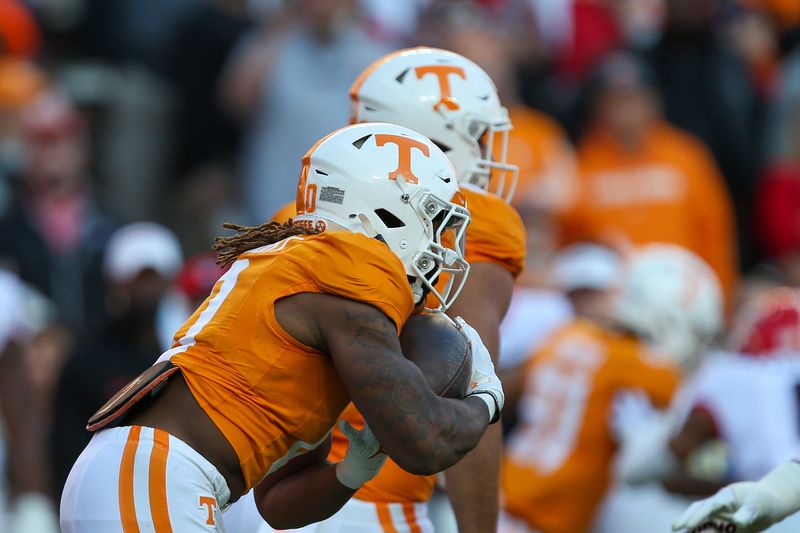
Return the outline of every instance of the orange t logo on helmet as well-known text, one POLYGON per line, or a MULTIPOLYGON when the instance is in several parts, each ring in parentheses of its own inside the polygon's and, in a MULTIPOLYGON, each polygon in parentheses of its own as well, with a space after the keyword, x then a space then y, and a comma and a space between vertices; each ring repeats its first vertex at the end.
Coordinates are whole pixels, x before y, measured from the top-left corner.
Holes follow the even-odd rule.
POLYGON ((419 141, 399 135, 387 134, 375 134, 375 144, 379 147, 386 145, 387 143, 396 145, 398 150, 398 165, 396 169, 388 174, 389 179, 396 180, 401 174, 407 183, 418 184, 418 178, 413 173, 411 169, 411 153, 412 149, 416 148, 426 157, 430 157, 429 147, 425 144, 419 141))
POLYGON ((416 67, 415 72, 418 80, 429 74, 433 74, 437 78, 440 89, 440 100, 432 106, 437 112, 443 104, 448 109, 452 111, 461 108, 458 104, 452 97, 450 91, 450 85, 448 75, 455 74, 461 78, 466 79, 464 69, 460 67, 441 65, 433 65, 429 66, 416 67))

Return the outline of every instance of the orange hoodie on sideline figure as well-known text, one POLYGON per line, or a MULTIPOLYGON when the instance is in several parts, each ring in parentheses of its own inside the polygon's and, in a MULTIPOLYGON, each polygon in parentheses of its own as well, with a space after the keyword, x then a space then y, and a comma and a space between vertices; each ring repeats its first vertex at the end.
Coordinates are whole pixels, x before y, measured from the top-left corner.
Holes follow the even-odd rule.
POLYGON ((637 150, 626 149, 607 134, 597 129, 590 131, 578 147, 578 189, 576 201, 563 219, 564 238, 568 242, 593 240, 609 243, 639 245, 657 242, 670 243, 684 247, 702 257, 716 272, 725 291, 726 301, 729 306, 738 275, 737 268, 736 234, 732 203, 724 181, 710 153, 698 139, 663 122, 652 127, 637 150))

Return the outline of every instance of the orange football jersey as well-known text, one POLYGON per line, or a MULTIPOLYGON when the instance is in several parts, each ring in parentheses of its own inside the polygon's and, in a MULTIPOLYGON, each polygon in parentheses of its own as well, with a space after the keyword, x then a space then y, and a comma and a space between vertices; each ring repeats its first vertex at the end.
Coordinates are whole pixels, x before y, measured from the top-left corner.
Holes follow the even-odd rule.
POLYGON ((520 217, 514 208, 506 203, 500 198, 475 187, 467 185, 460 188, 465 197, 471 218, 466 234, 465 256, 469 264, 485 262, 497 264, 507 270, 516 278, 524 268, 526 252, 526 240, 525 229, 520 217))
MULTIPOLYGON (((525 260, 525 229, 516 211, 497 196, 469 186, 461 186, 472 218, 466 233, 465 256, 470 264, 485 262, 496 263, 516 276, 522 271, 525 260)), ((422 502, 430 499, 435 483, 435 476, 418 476, 407 473, 391 460, 387 460, 380 473, 357 492, 355 497, 363 501, 379 503, 422 502)), ((336 427, 333 434, 333 444, 328 460, 337 461, 343 459, 347 446, 347 440, 336 427)), ((351 404, 342 417, 357 428, 363 427, 363 418, 351 404)), ((437 301, 430 304, 439 305, 437 301)))
POLYGON ((401 261, 384 243, 360 234, 345 232, 327 232, 318 235, 289 237, 277 243, 244 253, 217 283, 209 297, 176 334, 174 346, 164 355, 180 368, 194 397, 231 444, 237 453, 248 489, 296 455, 314 448, 325 439, 343 410, 350 401, 329 355, 300 344, 282 329, 274 315, 275 301, 299 293, 327 293, 369 304, 381 310, 394 322, 399 332, 414 308, 413 296, 401 261))
POLYGON ((616 447, 609 425, 610 413, 616 393, 626 390, 643 391, 657 407, 666 407, 678 384, 678 370, 653 358, 642 343, 636 339, 579 319, 558 331, 525 366, 525 388, 519 404, 520 423, 508 440, 501 471, 504 509, 526 522, 534 529, 549 533, 583 533, 588 530, 610 482, 610 470, 616 447))

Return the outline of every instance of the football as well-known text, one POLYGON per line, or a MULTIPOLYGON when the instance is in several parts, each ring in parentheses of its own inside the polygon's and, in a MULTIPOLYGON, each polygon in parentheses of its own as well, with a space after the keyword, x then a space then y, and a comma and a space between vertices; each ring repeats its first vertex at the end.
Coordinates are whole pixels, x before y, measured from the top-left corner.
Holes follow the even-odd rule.
POLYGON ((405 356, 419 367, 425 376, 430 387, 439 396, 458 399, 465 395, 470 380, 472 369, 472 354, 466 339, 447 316, 442 314, 425 314, 413 316, 407 321, 400 336, 401 347, 405 356))

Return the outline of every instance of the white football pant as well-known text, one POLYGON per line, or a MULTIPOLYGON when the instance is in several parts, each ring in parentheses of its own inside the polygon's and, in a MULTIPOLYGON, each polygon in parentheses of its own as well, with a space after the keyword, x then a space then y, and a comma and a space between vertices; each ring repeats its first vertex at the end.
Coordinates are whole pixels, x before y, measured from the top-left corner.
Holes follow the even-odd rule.
MULTIPOLYGON (((427 503, 385 503, 379 504, 361 501, 353 498, 344 505, 335 515, 324 521, 291 531, 295 533, 434 533, 434 527, 427 516, 427 503)), ((272 533, 276 531, 263 521, 256 507, 252 494, 247 494, 231 506, 224 516, 226 533, 272 533), (260 524, 256 530, 254 524, 260 524)))
POLYGON ((103 430, 95 434, 74 465, 67 480, 61 500, 60 521, 63 533, 165 533, 224 532, 221 520, 221 509, 227 505, 230 495, 225 479, 212 464, 183 442, 161 430, 138 426, 129 426, 103 430))

